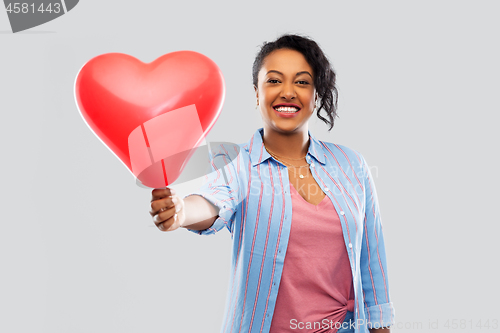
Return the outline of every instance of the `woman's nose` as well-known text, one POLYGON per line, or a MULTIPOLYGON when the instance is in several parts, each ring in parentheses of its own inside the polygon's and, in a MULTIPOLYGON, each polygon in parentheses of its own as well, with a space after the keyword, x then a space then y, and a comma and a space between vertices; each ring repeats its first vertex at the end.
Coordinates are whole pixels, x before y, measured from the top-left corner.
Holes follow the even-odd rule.
POLYGON ((292 99, 296 97, 295 90, 293 84, 285 83, 282 86, 281 97, 287 99, 287 100, 292 99))

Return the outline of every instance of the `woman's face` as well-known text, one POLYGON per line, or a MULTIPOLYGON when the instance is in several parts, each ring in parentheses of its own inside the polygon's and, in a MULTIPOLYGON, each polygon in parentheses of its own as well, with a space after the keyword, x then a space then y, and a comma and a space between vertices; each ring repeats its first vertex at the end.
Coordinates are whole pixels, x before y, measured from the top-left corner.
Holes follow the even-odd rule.
POLYGON ((258 87, 255 88, 262 118, 267 127, 273 130, 283 133, 296 131, 306 125, 314 110, 316 90, 315 90, 313 77, 314 73, 311 67, 303 55, 298 51, 287 49, 279 49, 268 55, 264 60, 258 76, 258 87))

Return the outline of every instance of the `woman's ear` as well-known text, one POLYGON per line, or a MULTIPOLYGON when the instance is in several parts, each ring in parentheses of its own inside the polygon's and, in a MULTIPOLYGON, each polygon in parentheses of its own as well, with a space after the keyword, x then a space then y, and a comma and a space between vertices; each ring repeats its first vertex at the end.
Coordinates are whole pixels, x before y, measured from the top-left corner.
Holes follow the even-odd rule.
POLYGON ((256 95, 256 99, 257 101, 256 103, 258 107, 259 104, 259 100, 258 89, 254 84, 254 90, 256 95))
POLYGON ((314 99, 314 107, 312 111, 313 112, 317 111, 318 105, 319 94, 316 91, 314 99))

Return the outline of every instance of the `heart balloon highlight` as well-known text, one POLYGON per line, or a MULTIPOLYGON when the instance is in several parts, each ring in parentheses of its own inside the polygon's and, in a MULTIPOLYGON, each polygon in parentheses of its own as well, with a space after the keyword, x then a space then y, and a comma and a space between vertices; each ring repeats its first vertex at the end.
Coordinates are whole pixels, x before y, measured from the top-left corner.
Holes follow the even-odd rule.
POLYGON ((83 119, 100 140, 123 162, 128 169, 143 185, 154 188, 166 187, 178 178, 190 157, 212 128, 221 111, 225 95, 225 85, 223 76, 218 66, 209 58, 199 53, 191 51, 179 51, 163 55, 151 63, 144 63, 129 55, 117 53, 103 54, 88 61, 80 70, 75 81, 75 98, 83 119))

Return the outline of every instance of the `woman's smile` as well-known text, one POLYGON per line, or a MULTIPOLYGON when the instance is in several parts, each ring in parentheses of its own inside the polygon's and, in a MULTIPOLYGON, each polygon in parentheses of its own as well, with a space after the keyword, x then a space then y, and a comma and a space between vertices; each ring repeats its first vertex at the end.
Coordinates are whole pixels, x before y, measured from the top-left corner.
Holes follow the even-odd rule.
POLYGON ((297 115, 297 114, 301 109, 297 104, 287 103, 281 103, 279 104, 273 106, 273 107, 277 114, 281 117, 293 117, 297 115))

